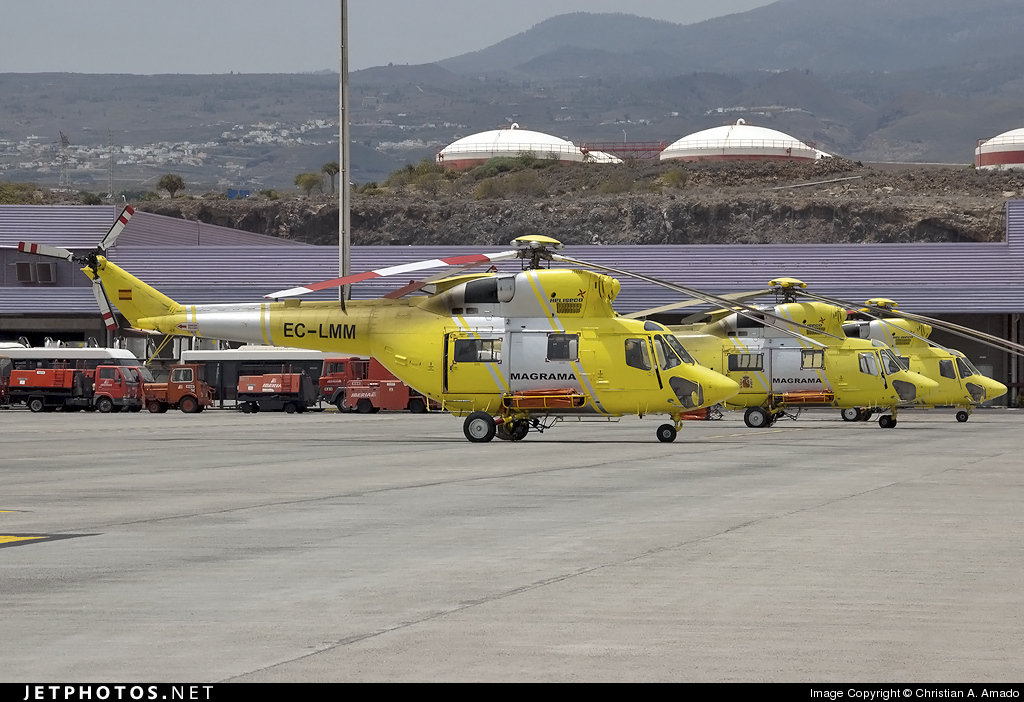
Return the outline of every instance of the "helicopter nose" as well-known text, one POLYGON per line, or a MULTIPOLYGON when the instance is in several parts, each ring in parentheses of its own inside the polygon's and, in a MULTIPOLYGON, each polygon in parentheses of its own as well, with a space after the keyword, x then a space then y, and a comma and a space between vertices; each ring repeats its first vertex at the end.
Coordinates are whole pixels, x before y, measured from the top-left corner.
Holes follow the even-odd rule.
POLYGON ((985 391, 985 399, 989 400, 1004 396, 1008 391, 1007 385, 990 378, 982 376, 981 378, 976 377, 972 378, 972 382, 980 382, 985 391))
POLYGON ((926 398, 937 393, 940 389, 939 383, 926 376, 915 373, 910 374, 914 376, 912 380, 917 387, 917 399, 926 398))
POLYGON ((707 406, 721 403, 737 394, 741 390, 738 383, 719 373, 703 367, 695 366, 694 370, 700 371, 698 381, 703 389, 703 404, 707 406))
POLYGON ((901 402, 915 402, 932 395, 939 390, 939 384, 927 377, 911 371, 902 371, 892 375, 892 385, 901 402))

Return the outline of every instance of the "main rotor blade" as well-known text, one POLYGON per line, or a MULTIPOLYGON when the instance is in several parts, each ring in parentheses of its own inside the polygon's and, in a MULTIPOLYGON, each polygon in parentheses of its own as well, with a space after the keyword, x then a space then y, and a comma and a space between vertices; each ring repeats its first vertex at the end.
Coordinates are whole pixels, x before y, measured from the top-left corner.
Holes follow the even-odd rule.
MULTIPOLYGON (((880 316, 867 311, 863 306, 854 306, 858 312, 886 326, 900 331, 924 342, 927 344, 951 353, 951 350, 936 342, 902 327, 900 327, 880 316)), ((849 304, 843 301, 837 300, 812 293, 805 290, 800 290, 797 294, 828 304, 837 306, 850 308, 849 304)))
POLYGON ((398 299, 406 295, 419 290, 426 286, 440 281, 449 278, 457 276, 468 270, 476 267, 488 261, 480 261, 457 267, 455 270, 439 272, 427 278, 419 280, 410 280, 409 284, 388 293, 383 296, 384 299, 398 299))
POLYGON ((100 242, 98 246, 99 253, 105 253, 107 249, 114 245, 115 241, 121 233, 128 221, 134 213, 134 209, 129 205, 127 205, 113 224, 108 232, 100 242))
MULTIPOLYGON (((886 307, 868 306, 872 309, 901 318, 924 323, 965 339, 972 340, 997 349, 1020 356, 1024 356, 1024 346, 992 335, 939 319, 886 307)), ((866 308, 864 304, 857 304, 839 300, 832 300, 801 290, 799 294, 862 311, 866 308)), ((930 340, 912 333, 910 334, 937 347, 949 351, 945 347, 930 340)), ((875 316, 868 312, 863 312, 869 316, 875 316)), ((886 320, 877 317, 881 322, 886 320)), ((901 328, 903 332, 908 331, 901 328)))
POLYGON ((558 254, 552 254, 552 260, 562 261, 576 265, 605 271, 619 275, 629 277, 695 297, 717 305, 734 308, 736 313, 817 346, 826 347, 826 344, 798 333, 787 327, 795 326, 842 341, 842 338, 816 328, 780 316, 766 310, 762 310, 735 300, 730 300, 692 288, 633 272, 574 259, 558 254), (769 319, 774 320, 777 324, 770 323, 769 319))
POLYGON ((110 331, 115 331, 118 327, 116 319, 99 278, 95 278, 92 285, 93 293, 100 310, 105 327, 110 331))
POLYGON ((434 259, 398 265, 343 277, 303 286, 280 291, 266 295, 265 298, 272 299, 302 295, 308 293, 377 278, 406 274, 417 271, 446 266, 463 266, 468 264, 477 265, 488 262, 518 258, 519 252, 514 250, 490 254, 477 254, 440 259, 434 259))
MULTIPOLYGON (((648 309, 621 316, 631 319, 636 319, 652 315, 653 314, 694 306, 701 304, 708 304, 703 300, 698 300, 694 299, 670 304, 648 309)), ((771 288, 765 290, 736 293, 731 293, 720 296, 724 299, 744 301, 761 297, 772 292, 771 288)))
POLYGON ((74 254, 69 250, 62 248, 23 242, 19 242, 18 247, 19 252, 35 254, 45 256, 59 258, 70 261, 74 259, 74 254))

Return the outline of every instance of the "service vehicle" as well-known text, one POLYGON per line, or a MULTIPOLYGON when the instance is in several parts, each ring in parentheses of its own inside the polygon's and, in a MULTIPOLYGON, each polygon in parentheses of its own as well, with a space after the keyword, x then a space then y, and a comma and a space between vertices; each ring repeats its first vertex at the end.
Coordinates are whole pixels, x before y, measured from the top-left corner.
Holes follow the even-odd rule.
POLYGON ((204 366, 198 364, 182 364, 171 366, 167 382, 144 382, 146 408, 152 413, 162 413, 170 409, 179 409, 185 413, 198 413, 213 404, 213 389, 204 381, 204 366))
POLYGON ((108 366, 100 365, 93 371, 68 368, 40 368, 33 370, 11 370, 8 394, 10 403, 25 403, 32 412, 54 411, 60 408, 66 411, 95 410, 104 413, 123 411, 139 411, 143 404, 143 384, 136 368, 125 366, 108 366))
POLYGON ((413 413, 425 413, 430 405, 428 398, 410 387, 390 372, 374 358, 366 359, 358 357, 326 358, 319 382, 321 400, 334 404, 339 410, 369 413, 384 410, 407 410, 413 413))
POLYGON ((278 373, 240 377, 237 388, 237 408, 244 413, 252 413, 262 411, 284 411, 288 413, 304 412, 315 405, 318 397, 317 391, 310 378, 304 373, 287 372, 283 369, 278 373))

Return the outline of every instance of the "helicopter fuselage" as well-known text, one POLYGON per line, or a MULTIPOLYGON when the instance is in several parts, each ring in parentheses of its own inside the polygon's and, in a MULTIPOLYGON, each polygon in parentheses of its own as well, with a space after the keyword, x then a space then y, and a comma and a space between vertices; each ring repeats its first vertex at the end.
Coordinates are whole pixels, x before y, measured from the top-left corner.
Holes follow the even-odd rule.
POLYGON ((849 335, 884 342, 896 349, 899 354, 908 361, 910 369, 929 378, 938 384, 937 391, 916 401, 913 405, 921 407, 961 407, 970 409, 986 401, 1002 396, 1008 391, 1004 384, 981 374, 961 352, 930 345, 925 341, 933 330, 926 324, 904 319, 891 319, 883 321, 878 320, 849 322, 843 326, 849 335))
POLYGON ((538 414, 616 417, 629 414, 679 414, 725 401, 739 389, 735 382, 692 361, 665 326, 621 317, 611 308, 620 284, 609 276, 573 269, 533 269, 514 274, 465 275, 437 282, 426 295, 397 299, 338 302, 287 301, 228 305, 180 305, 101 257, 96 268, 113 302, 135 327, 180 335, 305 348, 373 357, 399 378, 459 416, 477 411, 521 417, 538 414))
POLYGON ((846 338, 842 331, 845 309, 817 302, 783 304, 773 307, 774 314, 818 328, 822 333, 794 327, 793 331, 819 343, 814 343, 736 314, 730 314, 713 323, 693 328, 675 328, 676 335, 701 363, 728 376, 740 385, 740 392, 724 403, 725 408, 762 407, 776 409, 807 407, 842 407, 895 408, 915 401, 937 390, 936 384, 925 377, 902 368, 882 342, 846 338), (825 333, 840 337, 836 340, 825 333))

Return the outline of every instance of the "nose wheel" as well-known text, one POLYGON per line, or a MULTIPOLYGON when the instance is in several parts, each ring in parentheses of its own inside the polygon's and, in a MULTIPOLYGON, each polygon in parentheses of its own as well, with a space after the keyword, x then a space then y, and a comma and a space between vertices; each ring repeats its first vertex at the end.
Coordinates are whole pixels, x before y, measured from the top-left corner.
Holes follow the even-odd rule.
POLYGON ((964 423, 968 421, 970 414, 966 411, 958 411, 956 414, 956 418, 957 422, 964 423))
POLYGON ((656 434, 659 441, 665 443, 670 443, 674 441, 677 435, 677 431, 675 426, 671 424, 662 424, 657 430, 656 434))

